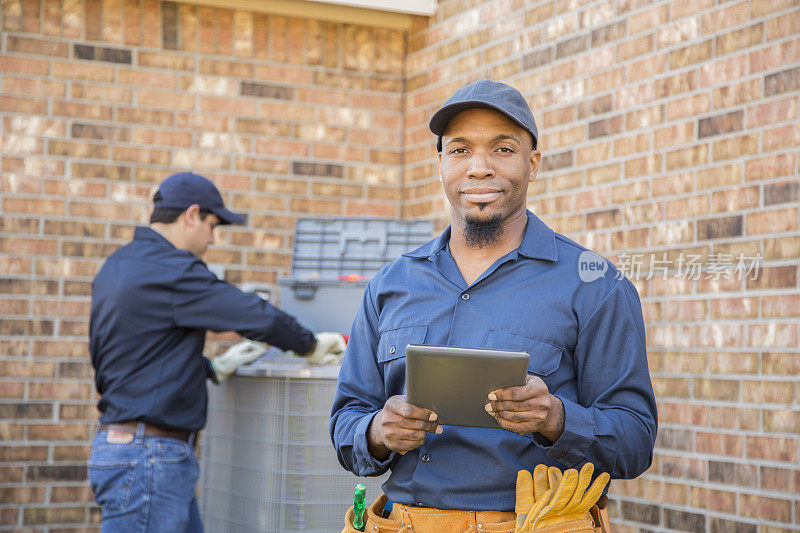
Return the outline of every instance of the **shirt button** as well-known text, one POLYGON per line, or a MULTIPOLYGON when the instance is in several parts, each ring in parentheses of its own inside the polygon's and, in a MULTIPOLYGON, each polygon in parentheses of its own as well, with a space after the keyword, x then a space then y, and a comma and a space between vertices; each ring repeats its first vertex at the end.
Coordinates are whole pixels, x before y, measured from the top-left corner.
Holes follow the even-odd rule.
POLYGON ((396 352, 396 348, 395 346, 391 346, 389 349, 389 353, 391 354, 395 354, 396 352))
POLYGON ((423 454, 421 458, 422 462, 426 462, 426 463, 430 461, 430 455, 426 453, 427 454, 423 454))
POLYGON ((470 297, 468 293, 466 293, 461 295, 462 300, 468 300, 470 297))

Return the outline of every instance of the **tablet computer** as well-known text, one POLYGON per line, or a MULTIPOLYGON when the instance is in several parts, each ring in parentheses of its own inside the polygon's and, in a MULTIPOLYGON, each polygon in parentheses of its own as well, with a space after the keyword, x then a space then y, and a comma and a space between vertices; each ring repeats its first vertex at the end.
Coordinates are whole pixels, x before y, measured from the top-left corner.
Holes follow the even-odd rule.
POLYGON ((497 421, 485 411, 484 407, 488 400, 489 391, 522 385, 526 382, 529 354, 522 352, 420 345, 407 345, 406 350, 406 396, 409 403, 432 410, 438 414, 440 424, 489 428, 499 428, 497 421))

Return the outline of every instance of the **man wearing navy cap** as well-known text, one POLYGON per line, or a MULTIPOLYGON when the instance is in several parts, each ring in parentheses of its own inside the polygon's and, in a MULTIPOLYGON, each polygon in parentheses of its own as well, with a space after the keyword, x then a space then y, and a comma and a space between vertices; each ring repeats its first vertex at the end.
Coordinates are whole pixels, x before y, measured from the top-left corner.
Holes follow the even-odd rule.
POLYGON ((312 365, 338 361, 344 350, 344 339, 337 333, 313 333, 289 316, 252 293, 245 293, 216 277, 202 260, 217 225, 245 223, 245 217, 227 209, 217 188, 208 179, 188 171, 167 177, 156 192, 149 227, 136 227, 133 241, 110 255, 93 281, 89 347, 95 372, 101 415, 88 464, 89 478, 96 502, 102 507, 103 532, 198 532, 203 530, 195 497, 199 468, 193 449, 195 435, 206 423, 207 397, 205 379, 219 383, 241 366, 262 356, 267 348, 257 342, 243 341, 212 361, 203 356, 206 331, 236 331, 247 339, 269 343, 307 358, 312 365))
POLYGON ((329 429, 342 466, 360 476, 378 475, 392 470, 383 490, 392 505, 388 518, 381 500, 368 509, 367 530, 432 532, 515 531, 515 482, 519 470, 533 470, 537 464, 569 470, 593 462, 596 474, 606 472, 617 478, 635 478, 650 466, 656 433, 656 407, 647 364, 641 305, 635 289, 609 262, 549 228, 525 206, 527 190, 539 170, 538 129, 526 100, 513 86, 482 79, 457 90, 431 118, 429 128, 437 138, 439 177, 450 206, 451 224, 440 237, 390 263, 369 282, 353 327, 339 377, 329 429), (418 344, 524 351, 530 355, 526 384, 491 392, 486 399, 486 411, 498 421, 499 429, 441 426, 436 413, 405 401, 405 345, 418 344), (580 265, 590 256, 601 268, 585 273, 580 265))

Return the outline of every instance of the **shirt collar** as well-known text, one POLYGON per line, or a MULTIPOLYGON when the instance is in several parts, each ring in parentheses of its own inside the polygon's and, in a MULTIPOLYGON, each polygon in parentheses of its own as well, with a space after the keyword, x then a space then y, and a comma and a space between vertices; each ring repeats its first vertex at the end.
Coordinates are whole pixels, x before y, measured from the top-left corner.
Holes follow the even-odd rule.
MULTIPOLYGON (((530 211, 526 211, 528 219, 523 239, 518 249, 519 254, 528 258, 552 261, 558 261, 555 232, 540 219, 530 211)), ((450 238, 451 229, 449 225, 440 236, 415 250, 402 255, 413 258, 429 258, 445 248, 450 238)))
POLYGON ((171 247, 175 247, 168 240, 159 233, 149 227, 145 226, 137 226, 134 231, 134 240, 144 240, 158 243, 165 244, 171 247))

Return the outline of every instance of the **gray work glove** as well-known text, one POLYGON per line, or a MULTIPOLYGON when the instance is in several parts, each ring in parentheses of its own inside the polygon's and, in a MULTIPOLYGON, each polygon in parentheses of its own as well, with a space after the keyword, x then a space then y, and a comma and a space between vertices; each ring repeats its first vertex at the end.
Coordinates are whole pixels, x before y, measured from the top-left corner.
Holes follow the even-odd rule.
POLYGON ((250 340, 245 340, 234 345, 221 355, 212 360, 212 366, 214 370, 217 383, 220 383, 232 374, 241 366, 252 362, 264 355, 267 350, 267 346, 250 340))
POLYGON ((316 333, 316 346, 312 352, 302 356, 312 365, 317 365, 336 364, 340 363, 344 355, 346 344, 342 335, 338 333, 324 332, 316 333))

